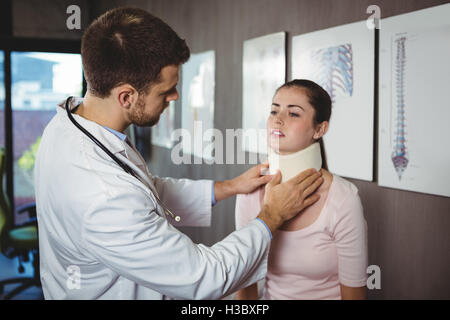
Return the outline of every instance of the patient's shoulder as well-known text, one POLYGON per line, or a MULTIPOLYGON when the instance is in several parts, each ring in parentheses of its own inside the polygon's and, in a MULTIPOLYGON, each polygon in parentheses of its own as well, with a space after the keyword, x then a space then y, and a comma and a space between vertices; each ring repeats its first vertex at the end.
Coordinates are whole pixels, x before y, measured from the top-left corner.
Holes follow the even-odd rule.
POLYGON ((334 175, 336 179, 336 184, 334 188, 334 193, 332 196, 333 200, 329 206, 333 214, 333 219, 331 220, 333 224, 343 223, 351 226, 357 223, 362 223, 364 218, 363 208, 359 194, 358 189, 355 184, 341 177, 334 175))
POLYGON ((342 205, 347 202, 353 200, 359 199, 359 196, 358 189, 355 184, 337 175, 332 174, 334 175, 333 176, 335 184, 333 191, 334 193, 334 197, 337 203, 337 205, 342 205))

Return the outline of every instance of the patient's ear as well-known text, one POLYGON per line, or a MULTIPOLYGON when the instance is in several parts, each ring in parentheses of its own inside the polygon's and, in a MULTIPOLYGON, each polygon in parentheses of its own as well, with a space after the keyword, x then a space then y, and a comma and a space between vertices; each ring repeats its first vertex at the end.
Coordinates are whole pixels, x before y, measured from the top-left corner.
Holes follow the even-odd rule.
POLYGON ((314 133, 313 138, 317 140, 323 137, 323 135, 327 132, 328 128, 328 123, 327 121, 323 121, 323 122, 319 124, 316 128, 316 132, 314 133))

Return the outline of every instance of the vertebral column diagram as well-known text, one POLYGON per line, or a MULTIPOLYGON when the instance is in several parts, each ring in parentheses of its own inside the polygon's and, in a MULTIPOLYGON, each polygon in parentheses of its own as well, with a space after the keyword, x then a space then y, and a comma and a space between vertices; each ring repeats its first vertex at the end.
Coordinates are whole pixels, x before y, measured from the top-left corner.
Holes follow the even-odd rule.
POLYGON ((395 68, 395 81, 396 97, 397 115, 395 127, 396 129, 394 143, 394 149, 391 158, 399 179, 400 181, 403 173, 407 167, 409 160, 409 156, 406 148, 405 129, 406 125, 405 120, 405 67, 406 63, 405 44, 407 39, 404 35, 395 40, 396 51, 395 68))

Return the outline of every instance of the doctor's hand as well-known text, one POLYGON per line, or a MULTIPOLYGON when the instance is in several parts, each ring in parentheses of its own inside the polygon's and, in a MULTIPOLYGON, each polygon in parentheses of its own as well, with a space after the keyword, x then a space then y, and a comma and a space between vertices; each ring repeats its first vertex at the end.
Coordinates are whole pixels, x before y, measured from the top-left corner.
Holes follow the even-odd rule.
POLYGON ((224 181, 216 181, 214 185, 215 199, 219 201, 234 195, 239 194, 245 194, 250 193, 262 186, 268 183, 275 176, 271 175, 262 175, 269 167, 269 163, 264 163, 255 166, 245 172, 239 176, 233 179, 224 181))
POLYGON ((317 201, 321 197, 314 193, 323 182, 320 171, 318 172, 314 169, 309 169, 302 172, 296 176, 285 182, 280 184, 281 180, 281 173, 278 171, 274 177, 266 186, 263 207, 258 217, 264 221, 272 232, 276 231, 284 222, 294 217, 304 209, 317 201))

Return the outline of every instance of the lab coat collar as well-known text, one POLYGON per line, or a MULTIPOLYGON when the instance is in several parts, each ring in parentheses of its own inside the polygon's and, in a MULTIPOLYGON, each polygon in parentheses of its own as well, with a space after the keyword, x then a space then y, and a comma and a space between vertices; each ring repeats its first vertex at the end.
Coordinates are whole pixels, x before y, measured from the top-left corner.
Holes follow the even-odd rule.
MULTIPOLYGON (((133 149, 124 141, 100 125, 92 121, 86 119, 76 114, 73 114, 74 119, 106 147, 113 153, 125 152, 125 153, 128 158, 131 154, 133 149)), ((57 111, 57 115, 62 118, 62 120, 67 122, 69 125, 74 127, 74 125, 70 120, 67 115, 65 108, 65 104, 66 100, 64 100, 58 104, 57 111)), ((84 99, 77 97, 73 97, 69 105, 70 110, 72 110, 81 103, 84 99)), ((77 131, 79 130, 75 128, 77 131)), ((79 131, 82 135, 81 131, 79 131)))

